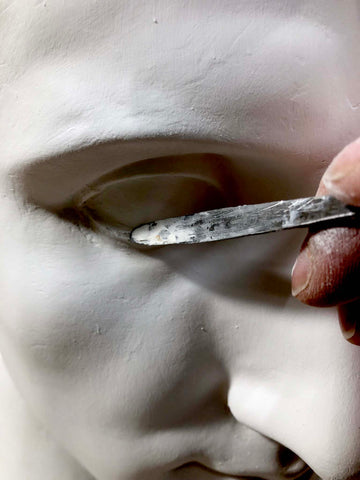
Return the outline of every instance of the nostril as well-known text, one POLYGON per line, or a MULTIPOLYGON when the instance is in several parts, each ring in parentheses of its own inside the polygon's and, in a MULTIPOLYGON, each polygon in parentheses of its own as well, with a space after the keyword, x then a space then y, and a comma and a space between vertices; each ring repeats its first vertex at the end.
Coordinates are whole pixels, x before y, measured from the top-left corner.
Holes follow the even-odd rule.
POLYGON ((289 479, 295 479, 302 475, 306 472, 310 470, 309 466, 299 457, 292 451, 285 447, 281 447, 278 452, 278 461, 281 468, 283 477, 289 479))

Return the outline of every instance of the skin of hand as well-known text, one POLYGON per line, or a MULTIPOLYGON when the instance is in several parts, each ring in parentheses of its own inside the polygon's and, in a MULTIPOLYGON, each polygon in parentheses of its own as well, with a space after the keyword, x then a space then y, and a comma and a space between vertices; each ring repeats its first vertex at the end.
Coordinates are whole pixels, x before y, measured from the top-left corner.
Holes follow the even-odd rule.
MULTIPOLYGON (((357 218, 351 225, 333 227, 322 229, 318 227, 310 230, 304 241, 292 272, 292 292, 294 296, 304 303, 312 306, 323 307, 337 306, 338 310, 341 329, 346 340, 356 345, 360 345, 360 222, 357 218)), ((333 160, 325 172, 320 182, 316 196, 331 195, 350 205, 360 207, 360 137, 353 142, 347 145, 333 160)))

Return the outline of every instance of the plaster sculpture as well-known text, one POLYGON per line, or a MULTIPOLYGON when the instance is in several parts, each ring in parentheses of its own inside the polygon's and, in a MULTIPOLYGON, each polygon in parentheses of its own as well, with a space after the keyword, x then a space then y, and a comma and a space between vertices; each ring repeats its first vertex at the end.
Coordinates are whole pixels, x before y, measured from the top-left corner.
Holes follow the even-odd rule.
POLYGON ((334 311, 307 308, 290 298, 290 269, 303 233, 287 232, 218 243, 142 250, 128 244, 125 237, 130 227, 147 220, 215 207, 313 195, 322 172, 335 153, 359 134, 360 110, 360 3, 356 0, 267 1, 263 0, 190 1, 44 0, 3 0, 0 9, 0 126, 1 148, 0 177, 1 201, 0 322, 1 380, 0 479, 15 480, 202 480, 256 477, 268 480, 302 478, 345 479, 360 471, 360 349, 342 340, 334 311))

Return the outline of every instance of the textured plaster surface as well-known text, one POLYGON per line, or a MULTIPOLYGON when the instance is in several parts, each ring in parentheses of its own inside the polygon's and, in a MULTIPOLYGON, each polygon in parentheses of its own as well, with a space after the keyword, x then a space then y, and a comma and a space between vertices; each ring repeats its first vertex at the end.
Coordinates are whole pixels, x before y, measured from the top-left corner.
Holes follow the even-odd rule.
POLYGON ((269 480, 298 477, 306 464, 323 479, 345 479, 360 469, 360 350, 342 340, 334 311, 306 308, 290 298, 290 271, 302 234, 290 232, 204 245, 138 249, 126 242, 126 231, 137 223, 207 208, 312 195, 321 174, 337 151, 360 134, 360 6, 357 0, 265 1, 117 1, 4 0, 0 7, 0 224, 0 348, 2 355, 0 401, 0 477, 9 480, 206 480, 254 476, 269 480))

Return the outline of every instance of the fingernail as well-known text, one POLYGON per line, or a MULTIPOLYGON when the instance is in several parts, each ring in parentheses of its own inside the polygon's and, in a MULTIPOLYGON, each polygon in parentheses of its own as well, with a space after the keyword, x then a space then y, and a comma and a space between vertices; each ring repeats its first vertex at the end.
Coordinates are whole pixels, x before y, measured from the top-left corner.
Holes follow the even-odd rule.
POLYGON ((352 199, 348 197, 350 197, 350 193, 347 189, 343 184, 349 177, 350 172, 347 170, 335 169, 332 171, 326 172, 322 180, 323 183, 326 188, 327 192, 336 196, 340 199, 347 202, 352 199))
POLYGON ((306 289, 309 284, 312 272, 312 267, 311 260, 309 256, 308 249, 306 248, 301 251, 296 261, 292 270, 292 294, 295 298, 303 291, 306 289))
POLYGON ((349 342, 356 345, 360 345, 360 334, 357 320, 359 316, 359 306, 357 301, 355 304, 346 304, 339 307, 339 317, 341 330, 344 338, 349 342))
POLYGON ((344 328, 342 328, 342 333, 344 337, 347 341, 351 342, 354 337, 355 337, 356 333, 356 323, 354 322, 353 324, 349 325, 347 325, 346 329, 344 328))
POLYGON ((334 159, 324 175, 322 181, 329 193, 334 195, 346 203, 358 203, 359 197, 358 187, 359 179, 360 155, 358 142, 354 142, 343 149, 334 159))
POLYGON ((354 319, 346 322, 345 323, 343 319, 341 323, 340 323, 343 336, 349 343, 360 346, 360 332, 358 326, 358 322, 354 319))
POLYGON ((330 167, 325 173, 323 177, 322 181, 328 191, 329 192, 338 195, 341 197, 345 194, 344 189, 341 185, 346 178, 349 177, 350 173, 354 173, 354 168, 346 168, 338 164, 334 164, 336 165, 330 167))

